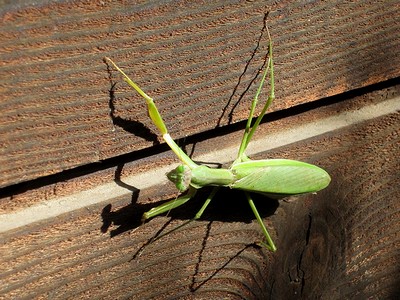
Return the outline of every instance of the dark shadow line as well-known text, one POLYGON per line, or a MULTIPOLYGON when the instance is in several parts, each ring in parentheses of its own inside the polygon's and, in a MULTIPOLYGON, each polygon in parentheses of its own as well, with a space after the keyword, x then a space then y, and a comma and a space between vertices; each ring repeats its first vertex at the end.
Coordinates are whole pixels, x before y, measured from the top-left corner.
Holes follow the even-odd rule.
POLYGON ((251 247, 261 248, 256 243, 252 243, 247 245, 233 256, 226 261, 221 267, 217 269, 207 278, 196 287, 195 288, 191 286, 191 292, 193 293, 195 292, 209 281, 211 280, 221 271, 231 262, 247 249, 251 247))
MULTIPOLYGON (((149 239, 135 252, 132 257, 129 261, 133 261, 134 260, 142 254, 147 246, 149 246, 152 242, 156 240, 156 239, 164 230, 172 221, 172 219, 170 219, 164 223, 158 231, 154 234, 152 238, 149 239)), ((140 225, 139 227, 136 228, 140 228, 140 225)))
MULTIPOLYGON (((246 73, 260 46, 264 33, 266 29, 266 20, 269 13, 266 13, 264 16, 263 27, 260 34, 255 47, 250 58, 246 63, 245 67, 243 71, 239 77, 237 83, 234 88, 225 106, 222 111, 222 113, 217 123, 216 128, 220 127, 223 117, 232 101, 235 94, 238 89, 242 79, 246 73)), ((266 59, 263 64, 259 69, 255 76, 251 80, 245 89, 241 94, 236 102, 232 108, 228 116, 229 116, 228 124, 232 124, 233 113, 235 109, 241 101, 256 79, 257 79, 260 72, 264 67, 266 63, 266 59)))
POLYGON ((134 192, 138 192, 139 190, 133 186, 126 183, 121 180, 121 176, 124 164, 123 163, 118 165, 115 171, 114 180, 115 183, 120 186, 130 191, 134 192))
POLYGON ((103 208, 101 213, 102 225, 100 229, 102 233, 106 233, 113 224, 118 226, 117 228, 110 231, 110 237, 113 237, 119 234, 137 227, 136 226, 137 222, 131 222, 132 212, 137 201, 139 196, 140 190, 131 185, 126 183, 121 180, 121 176, 124 164, 119 164, 116 168, 114 178, 114 182, 118 185, 132 192, 131 197, 131 202, 126 206, 117 210, 118 211, 112 211, 112 206, 110 203, 103 208))
POLYGON ((312 223, 312 217, 311 212, 308 216, 308 224, 306 232, 305 240, 305 244, 299 258, 298 265, 297 269, 298 267, 299 276, 301 273, 301 284, 300 295, 303 296, 304 289, 306 284, 306 274, 305 270, 303 270, 302 266, 302 262, 304 254, 309 243, 310 235, 311 235, 312 223))
POLYGON ((195 266, 195 271, 192 277, 192 279, 190 287, 190 291, 193 292, 196 290, 195 285, 196 284, 195 280, 199 272, 200 265, 203 259, 203 255, 207 242, 208 238, 210 235, 212 221, 210 221, 209 223, 208 221, 206 233, 203 239, 201 249, 198 256, 198 260, 195 266))

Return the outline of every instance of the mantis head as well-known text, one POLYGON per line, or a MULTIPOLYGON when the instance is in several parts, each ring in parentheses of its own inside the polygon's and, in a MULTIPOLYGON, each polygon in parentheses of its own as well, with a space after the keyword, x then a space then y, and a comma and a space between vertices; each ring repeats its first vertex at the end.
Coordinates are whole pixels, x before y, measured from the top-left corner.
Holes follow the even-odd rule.
POLYGON ((178 167, 167 173, 167 176, 170 181, 174 183, 179 191, 182 192, 188 189, 189 186, 191 181, 191 170, 188 166, 184 165, 179 165, 178 167))

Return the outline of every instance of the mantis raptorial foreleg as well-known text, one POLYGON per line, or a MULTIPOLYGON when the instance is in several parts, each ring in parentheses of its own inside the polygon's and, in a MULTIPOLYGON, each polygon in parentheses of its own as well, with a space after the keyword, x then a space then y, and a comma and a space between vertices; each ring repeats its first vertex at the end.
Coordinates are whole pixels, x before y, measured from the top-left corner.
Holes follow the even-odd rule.
POLYGON ((156 216, 169 211, 182 205, 191 199, 196 194, 197 190, 196 188, 190 187, 188 192, 184 195, 153 208, 143 214, 142 218, 142 222, 144 222, 149 219, 156 216))
MULTIPOLYGON (((194 194, 192 191, 192 195, 186 195, 170 201, 164 204, 165 207, 163 211, 158 212, 158 210, 162 205, 159 206, 152 209, 148 212, 143 214, 142 221, 143 223, 147 219, 177 207, 185 203, 193 197, 197 190, 195 189, 194 194), (157 214, 149 216, 148 213, 154 209, 157 214), (179 205, 176 205, 175 202, 179 202, 179 205), (146 214, 146 218, 144 218, 145 216, 146 214)), ((153 242, 164 236, 169 234, 175 231, 200 218, 207 207, 219 189, 219 187, 214 187, 213 189, 203 204, 199 211, 195 214, 194 218, 193 218, 166 232, 158 236, 152 240, 153 242)), ((191 192, 189 190, 188 194, 191 192)))

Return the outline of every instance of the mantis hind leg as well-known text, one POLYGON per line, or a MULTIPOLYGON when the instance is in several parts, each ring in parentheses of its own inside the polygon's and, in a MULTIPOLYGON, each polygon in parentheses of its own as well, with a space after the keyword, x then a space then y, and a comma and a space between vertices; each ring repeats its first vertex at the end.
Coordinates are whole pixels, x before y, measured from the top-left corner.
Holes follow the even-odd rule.
POLYGON ((265 29, 267 33, 269 42, 268 45, 268 58, 265 69, 258 88, 256 93, 251 104, 249 116, 247 121, 246 126, 239 149, 238 156, 235 162, 240 162, 244 161, 249 160, 245 154, 245 151, 255 131, 262 120, 267 110, 275 98, 274 81, 273 51, 272 50, 272 42, 267 25, 266 24, 266 18, 265 21, 263 30, 265 29), (270 87, 270 92, 262 110, 260 114, 257 118, 253 125, 252 124, 253 118, 258 100, 258 98, 264 85, 268 73, 269 73, 270 87))
POLYGON ((276 247, 264 224, 262 219, 261 218, 255 205, 254 202, 249 194, 250 193, 245 192, 246 197, 251 208, 261 228, 266 239, 266 243, 261 241, 262 242, 259 242, 260 245, 265 247, 270 250, 270 251, 275 252, 277 248, 276 247))

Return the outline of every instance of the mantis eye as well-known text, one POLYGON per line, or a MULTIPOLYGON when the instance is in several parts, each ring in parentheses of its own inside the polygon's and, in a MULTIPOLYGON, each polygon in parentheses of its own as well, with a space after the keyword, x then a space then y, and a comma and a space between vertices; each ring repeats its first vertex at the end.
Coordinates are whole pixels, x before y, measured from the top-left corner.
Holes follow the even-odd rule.
POLYGON ((185 165, 179 165, 178 167, 171 171, 167 173, 167 176, 170 181, 174 183, 179 191, 182 192, 188 189, 189 186, 191 181, 191 171, 189 167, 185 165))

